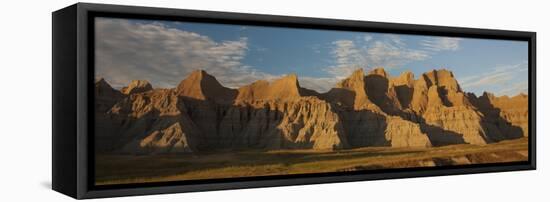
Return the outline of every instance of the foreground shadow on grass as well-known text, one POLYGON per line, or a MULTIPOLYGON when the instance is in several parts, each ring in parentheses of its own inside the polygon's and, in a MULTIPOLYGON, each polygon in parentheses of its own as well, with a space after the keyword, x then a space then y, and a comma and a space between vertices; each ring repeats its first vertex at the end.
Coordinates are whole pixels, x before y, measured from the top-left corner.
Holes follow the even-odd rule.
POLYGON ((216 154, 214 153, 206 155, 196 156, 188 154, 184 155, 158 155, 136 156, 120 156, 114 157, 104 156, 100 156, 100 163, 96 167, 96 176, 98 180, 111 180, 135 178, 142 178, 161 177, 185 174, 189 172, 221 169, 231 167, 259 167, 280 164, 288 166, 305 163, 312 163, 324 161, 339 160, 351 160, 374 157, 387 157, 408 154, 413 154, 422 152, 424 151, 398 151, 394 152, 380 151, 351 151, 312 153, 263 152, 259 153, 255 152, 222 153, 216 154))

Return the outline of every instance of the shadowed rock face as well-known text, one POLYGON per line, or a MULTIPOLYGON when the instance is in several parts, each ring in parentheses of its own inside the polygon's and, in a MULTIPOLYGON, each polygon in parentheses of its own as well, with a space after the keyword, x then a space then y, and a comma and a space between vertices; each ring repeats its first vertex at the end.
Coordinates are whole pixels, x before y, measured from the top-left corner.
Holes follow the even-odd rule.
POLYGON ((483 144, 526 136, 528 131, 527 96, 497 97, 487 93, 479 97, 464 93, 451 72, 447 70, 435 70, 424 74, 415 80, 412 73, 406 72, 392 79, 381 67, 365 74, 361 68, 339 83, 327 93, 322 94, 300 87, 297 76, 292 74, 270 82, 261 80, 237 89, 226 88, 219 83, 215 77, 201 70, 193 72, 174 89, 155 89, 146 81, 134 81, 120 91, 114 89, 103 80, 96 81, 96 136, 98 152, 117 152, 137 154, 148 153, 166 153, 253 149, 310 149, 327 150, 371 146, 412 147, 427 147, 454 144, 483 144))
POLYGON ((121 93, 121 92, 114 89, 102 78, 95 82, 94 94, 95 96, 95 112, 98 113, 104 113, 107 111, 115 104, 121 99, 125 96, 121 93))
POLYGON ((524 94, 520 94, 513 97, 503 96, 497 97, 490 93, 485 92, 482 96, 478 97, 472 94, 468 94, 467 97, 470 101, 484 116, 484 123, 491 134, 495 134, 494 136, 495 140, 511 139, 526 136, 528 135, 528 96, 524 94))

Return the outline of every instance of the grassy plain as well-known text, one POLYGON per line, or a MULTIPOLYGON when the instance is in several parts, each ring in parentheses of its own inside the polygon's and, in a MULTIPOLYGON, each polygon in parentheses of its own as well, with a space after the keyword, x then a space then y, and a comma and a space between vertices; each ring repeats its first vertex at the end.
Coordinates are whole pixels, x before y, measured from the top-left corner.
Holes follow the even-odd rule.
POLYGON ((155 155, 96 155, 96 185, 175 181, 188 180, 258 176, 313 173, 396 168, 423 167, 504 162, 527 161, 528 157, 528 138, 521 138, 482 146, 465 144, 430 148, 400 148, 374 147, 335 151, 291 150, 225 152, 189 154, 155 155))

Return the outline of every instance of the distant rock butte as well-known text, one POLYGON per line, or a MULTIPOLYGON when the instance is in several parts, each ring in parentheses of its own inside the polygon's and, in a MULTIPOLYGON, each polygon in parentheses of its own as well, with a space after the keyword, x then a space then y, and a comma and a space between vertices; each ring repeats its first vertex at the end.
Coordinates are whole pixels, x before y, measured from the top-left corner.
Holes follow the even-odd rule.
POLYGON ((503 96, 497 97, 489 93, 478 96, 463 92, 452 72, 445 70, 435 70, 422 74, 417 80, 411 72, 404 72, 396 77, 390 77, 383 68, 375 68, 367 74, 360 68, 329 91, 322 94, 301 87, 296 74, 290 74, 270 82, 261 80, 236 89, 227 88, 220 84, 215 77, 202 70, 193 71, 173 89, 153 89, 149 81, 135 80, 119 91, 114 89, 103 79, 98 80, 95 85, 96 101, 96 149, 100 152, 115 152, 136 154, 159 153, 183 153, 207 151, 225 151, 235 149, 305 149, 328 150, 374 146, 409 147, 428 147, 455 144, 484 144, 527 136, 528 132, 528 96, 522 94, 512 97, 503 96))
POLYGON ((227 88, 223 86, 218 82, 216 78, 202 70, 197 70, 192 72, 189 76, 179 83, 176 89, 177 94, 184 97, 199 100, 206 100, 218 102, 231 102, 237 96, 237 91, 233 89, 227 88))
POLYGON ((260 80, 253 83, 249 85, 239 88, 238 91, 237 102, 241 102, 263 100, 293 100, 298 99, 302 97, 302 93, 296 74, 290 74, 283 77, 272 82, 268 82, 264 80, 260 80))

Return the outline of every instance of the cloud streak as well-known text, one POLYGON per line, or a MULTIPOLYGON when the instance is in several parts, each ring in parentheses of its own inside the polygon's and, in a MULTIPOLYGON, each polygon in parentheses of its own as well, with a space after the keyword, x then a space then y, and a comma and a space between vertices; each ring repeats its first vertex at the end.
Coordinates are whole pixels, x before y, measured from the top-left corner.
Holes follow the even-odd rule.
POLYGON ((432 51, 455 51, 459 49, 460 47, 460 43, 458 43, 462 40, 461 38, 447 37, 431 37, 428 39, 422 40, 420 44, 421 45, 427 50, 432 51))
POLYGON ((471 91, 479 91, 476 93, 480 93, 481 89, 497 88, 498 90, 494 92, 498 95, 514 95, 520 93, 527 93, 527 79, 517 80, 519 75, 526 75, 528 68, 528 64, 526 60, 522 62, 517 64, 511 65, 499 66, 494 68, 490 71, 485 73, 462 77, 458 79, 460 84, 462 88, 467 89, 471 91))
POLYGON ((362 40, 337 40, 332 43, 333 47, 332 55, 337 64, 323 69, 328 73, 338 78, 342 78, 350 75, 355 69, 362 68, 368 68, 383 67, 388 69, 399 68, 411 62, 425 60, 431 57, 429 53, 423 50, 409 48, 405 42, 398 35, 385 34, 377 39, 370 35, 365 35, 362 40))
MULTIPOLYGON (((206 36, 195 33, 169 27, 160 23, 147 23, 108 18, 97 18, 96 23, 96 77, 103 77, 116 88, 120 88, 126 85, 132 80, 141 79, 150 81, 155 88, 173 88, 191 72, 198 69, 202 69, 213 75, 225 86, 235 88, 246 85, 258 80, 272 80, 282 76, 266 73, 255 68, 242 63, 250 46, 246 37, 235 40, 217 42, 206 36)), ((335 85, 338 79, 333 77, 324 78, 301 76, 299 79, 301 86, 321 92, 325 92, 335 85)), ((357 59, 359 53, 342 53, 340 62, 348 64, 357 59), (350 57, 348 62, 344 57, 350 57)), ((349 75, 352 71, 334 74, 349 75)))
POLYGON ((115 87, 119 88, 127 84, 134 79, 144 79, 150 81, 155 87, 168 88, 174 87, 192 71, 198 69, 203 69, 218 78, 222 84, 231 87, 237 87, 261 79, 268 79, 275 76, 261 72, 241 63, 246 54, 248 47, 248 39, 244 37, 231 41, 225 41, 217 42, 206 36, 169 27, 160 23, 139 23, 121 19, 100 18, 96 20, 96 77, 103 77, 115 87))
MULTIPOLYGON (((216 41, 210 37, 193 32, 178 29, 156 22, 131 21, 127 20, 110 18, 97 18, 96 23, 96 45, 95 60, 96 77, 103 77, 116 88, 120 88, 126 85, 132 80, 141 79, 150 81, 155 88, 173 88, 191 72, 198 69, 203 69, 216 77, 224 86, 235 88, 246 85, 258 80, 272 80, 282 76, 268 73, 243 63, 245 57, 250 49, 257 51, 266 51, 268 49, 251 45, 246 37, 236 38, 232 40, 216 41)), ((300 86, 320 92, 326 92, 342 79, 348 76, 355 70, 359 68, 369 69, 374 67, 401 68, 410 62, 426 60, 430 58, 439 51, 454 51, 460 49, 460 39, 445 37, 431 37, 416 43, 416 49, 412 47, 398 35, 384 34, 373 35, 367 34, 354 40, 336 40, 329 44, 328 51, 334 60, 332 65, 319 68, 327 75, 320 77, 299 76, 300 86)), ((511 66, 496 67, 491 72, 459 79, 464 89, 476 89, 488 86, 501 85, 511 82, 519 71, 526 71, 527 63, 511 66)), ((521 83, 496 92, 506 94, 526 91, 526 83, 521 83)), ((320 46, 312 46, 312 51, 321 52, 320 46)))

